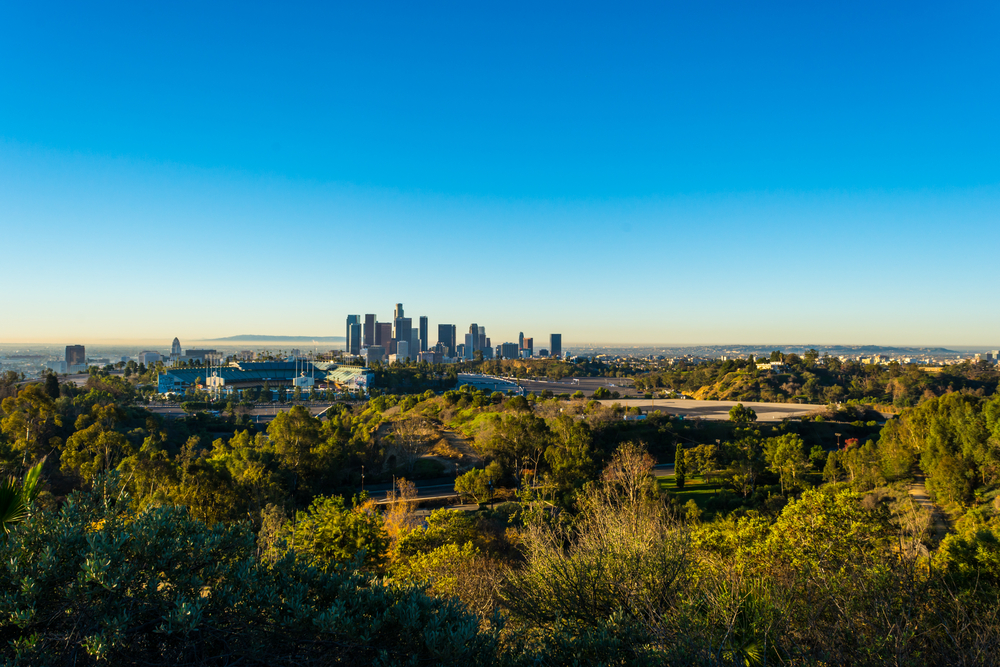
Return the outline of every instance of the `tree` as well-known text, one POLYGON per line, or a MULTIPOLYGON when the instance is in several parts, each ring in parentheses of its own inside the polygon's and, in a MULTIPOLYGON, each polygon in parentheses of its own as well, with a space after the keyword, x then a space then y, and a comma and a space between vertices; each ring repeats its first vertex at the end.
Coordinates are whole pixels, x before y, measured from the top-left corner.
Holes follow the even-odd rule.
POLYGON ((779 475, 783 493, 798 481, 798 476, 811 468, 811 464, 805 452, 805 443, 798 435, 790 433, 774 438, 769 438, 765 444, 765 456, 771 470, 779 475))
POLYGON ((677 443, 675 451, 674 478, 677 489, 683 489, 686 481, 686 462, 683 447, 681 443, 677 443))
POLYGON ((82 415, 78 418, 75 425, 78 430, 67 439, 61 458, 61 470, 74 472, 86 481, 90 481, 98 474, 113 469, 126 457, 134 453, 131 445, 124 435, 115 429, 125 420, 125 415, 115 403, 104 406, 97 404, 93 405, 90 412, 82 415))
POLYGON ((745 407, 741 402, 732 407, 729 412, 729 420, 740 426, 745 426, 757 420, 756 412, 753 409, 745 407))
POLYGON ((417 458, 423 454, 428 445, 427 428, 423 419, 415 417, 399 419, 392 423, 392 439, 399 458, 406 467, 408 472, 412 473, 417 458))
POLYGON ((267 432, 283 464, 291 470, 299 474, 306 474, 311 467, 314 452, 322 441, 322 424, 319 419, 313 417, 305 407, 296 405, 286 412, 279 412, 267 428, 267 432))
POLYGON ((28 470, 20 485, 12 475, 5 481, 0 482, 0 532, 0 539, 9 535, 16 525, 21 523, 28 518, 31 509, 31 505, 39 491, 38 483, 45 458, 28 470))
MULTIPOLYGON (((113 476, 95 480, 92 492, 75 492, 58 513, 35 513, 0 545, 0 596, 4 601, 0 630, 10 641, 2 652, 7 662, 31 665, 109 664, 114 665, 184 664, 293 664, 305 667, 334 664, 369 665, 402 663, 483 666, 498 658, 495 634, 481 632, 478 619, 451 601, 429 598, 419 586, 390 584, 346 561, 337 567, 319 557, 320 568, 312 567, 313 554, 287 554, 272 561, 261 560, 252 527, 246 522, 210 526, 192 519, 185 508, 167 505, 138 510, 113 476)), ((367 521, 350 515, 346 523, 367 521)), ((364 540, 370 530, 357 531, 364 540)), ((345 553, 358 552, 348 544, 345 553)))
POLYGON ((455 491, 465 497, 469 497, 480 504, 491 500, 494 494, 496 485, 503 477, 503 469, 497 461, 493 461, 484 469, 473 469, 455 479, 455 491))
POLYGON ((0 406, 4 415, 0 421, 0 430, 13 441, 14 448, 22 453, 22 462, 24 466, 29 459, 33 459, 43 452, 53 428, 62 425, 62 421, 51 398, 40 384, 30 384, 15 395, 5 398, 0 406))
POLYGON ((60 394, 58 378, 55 373, 51 372, 46 374, 45 381, 45 390, 47 395, 53 400, 58 399, 60 394))
POLYGON ((538 466, 551 439, 551 433, 545 420, 530 413, 505 415, 484 444, 487 451, 502 461, 507 469, 513 471, 516 478, 520 481, 522 468, 527 465, 532 466, 533 475, 537 478, 538 466))
POLYGON ((371 568, 379 568, 383 562, 389 542, 382 520, 371 501, 360 503, 356 498, 354 507, 347 508, 342 497, 317 496, 306 511, 298 512, 293 526, 289 527, 286 539, 298 558, 322 571, 332 571, 337 566, 361 556, 365 565, 371 568))

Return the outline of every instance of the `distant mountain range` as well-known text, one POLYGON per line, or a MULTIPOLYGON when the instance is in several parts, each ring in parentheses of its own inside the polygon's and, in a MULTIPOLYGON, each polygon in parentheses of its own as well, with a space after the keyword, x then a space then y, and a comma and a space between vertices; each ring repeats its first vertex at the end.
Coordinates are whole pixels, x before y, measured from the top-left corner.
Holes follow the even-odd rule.
POLYGON ((205 339, 205 342, 295 342, 302 343, 317 342, 344 342, 346 337, 328 336, 296 336, 274 335, 261 335, 241 334, 241 335, 212 339, 205 339))

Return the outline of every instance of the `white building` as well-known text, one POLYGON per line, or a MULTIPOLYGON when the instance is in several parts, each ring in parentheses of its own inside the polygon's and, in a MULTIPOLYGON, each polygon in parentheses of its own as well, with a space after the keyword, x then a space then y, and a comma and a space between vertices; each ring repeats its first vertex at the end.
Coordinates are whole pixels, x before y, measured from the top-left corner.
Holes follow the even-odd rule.
POLYGON ((153 351, 143 351, 138 356, 138 363, 143 364, 147 366, 155 364, 157 362, 162 360, 162 356, 160 353, 153 351))

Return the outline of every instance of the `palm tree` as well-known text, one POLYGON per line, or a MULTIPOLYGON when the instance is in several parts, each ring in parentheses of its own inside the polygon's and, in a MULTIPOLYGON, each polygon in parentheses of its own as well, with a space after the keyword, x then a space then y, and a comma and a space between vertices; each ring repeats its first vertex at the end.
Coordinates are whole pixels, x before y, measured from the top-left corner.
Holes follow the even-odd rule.
POLYGON ((0 537, 4 537, 11 532, 15 525, 22 522, 28 517, 31 505, 39 490, 38 484, 42 467, 45 460, 44 458, 29 470, 20 485, 13 476, 0 483, 0 533, 0 537))

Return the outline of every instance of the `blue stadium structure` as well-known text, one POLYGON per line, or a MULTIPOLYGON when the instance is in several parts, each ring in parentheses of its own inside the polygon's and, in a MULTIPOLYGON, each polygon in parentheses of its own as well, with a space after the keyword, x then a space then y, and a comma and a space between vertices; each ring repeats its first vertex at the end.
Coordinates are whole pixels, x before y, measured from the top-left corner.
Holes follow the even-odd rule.
POLYGON ((314 384, 341 389, 367 389, 374 374, 367 368, 298 360, 294 361, 256 362, 234 362, 227 366, 217 367, 177 368, 163 371, 158 375, 158 389, 160 393, 182 392, 196 384, 200 377, 202 385, 227 393, 237 390, 262 387, 266 381, 270 388, 275 389, 281 386, 309 388, 314 384))

